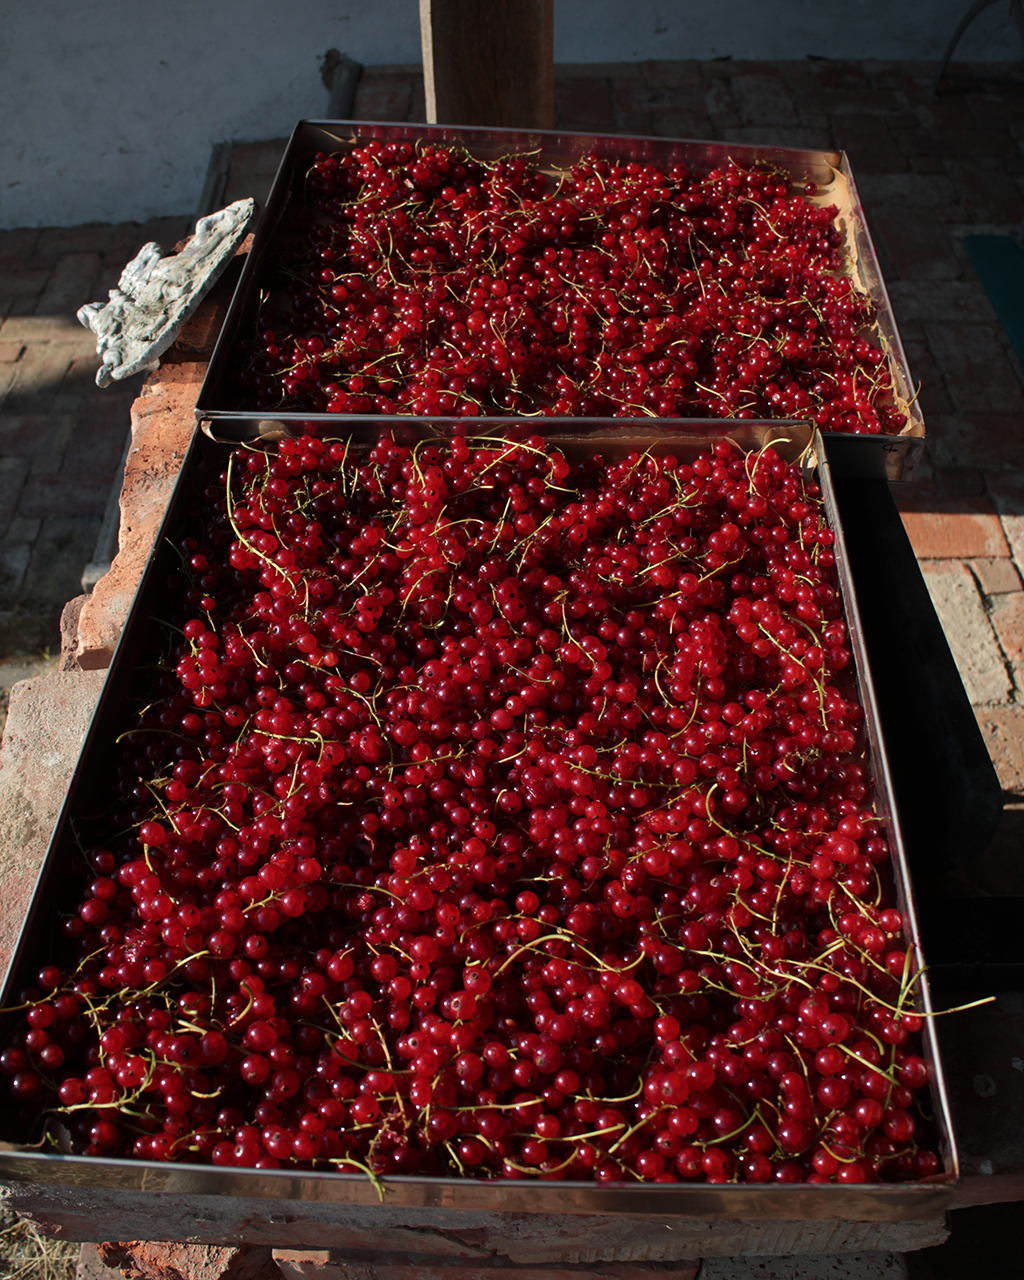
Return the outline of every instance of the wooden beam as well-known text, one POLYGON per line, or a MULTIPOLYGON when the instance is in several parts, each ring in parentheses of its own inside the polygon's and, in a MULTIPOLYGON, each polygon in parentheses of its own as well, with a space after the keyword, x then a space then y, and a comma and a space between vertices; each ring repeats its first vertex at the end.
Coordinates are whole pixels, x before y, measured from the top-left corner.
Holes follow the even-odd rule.
POLYGON ((421 33, 428 123, 552 129, 554 124, 553 35, 553 0, 420 0, 421 33))

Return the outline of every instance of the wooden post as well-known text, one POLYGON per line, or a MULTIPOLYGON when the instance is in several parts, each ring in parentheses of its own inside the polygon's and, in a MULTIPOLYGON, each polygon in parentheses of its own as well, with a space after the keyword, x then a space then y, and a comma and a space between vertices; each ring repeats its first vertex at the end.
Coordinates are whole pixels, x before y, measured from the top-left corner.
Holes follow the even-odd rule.
POLYGON ((435 123, 552 129, 554 123, 553 38, 553 0, 420 0, 420 10, 427 122, 435 123))

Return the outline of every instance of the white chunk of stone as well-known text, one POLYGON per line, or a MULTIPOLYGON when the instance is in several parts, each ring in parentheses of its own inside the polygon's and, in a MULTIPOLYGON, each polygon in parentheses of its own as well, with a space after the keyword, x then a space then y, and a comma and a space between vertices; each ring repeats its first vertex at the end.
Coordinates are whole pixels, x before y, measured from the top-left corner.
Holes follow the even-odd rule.
POLYGON ((171 346, 182 326, 209 291, 241 243, 255 212, 255 201, 248 197, 199 220, 193 236, 179 253, 165 256, 157 243, 146 244, 126 266, 115 289, 111 290, 107 304, 94 303, 83 306, 77 313, 79 321, 97 335, 97 350, 102 362, 95 381, 101 388, 149 367, 171 346))

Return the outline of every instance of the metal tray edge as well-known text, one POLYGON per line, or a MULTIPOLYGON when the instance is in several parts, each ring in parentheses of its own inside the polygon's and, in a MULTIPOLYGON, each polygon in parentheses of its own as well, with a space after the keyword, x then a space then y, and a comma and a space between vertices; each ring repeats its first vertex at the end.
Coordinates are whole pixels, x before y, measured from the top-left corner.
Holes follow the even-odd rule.
MULTIPOLYGON (((741 1184, 656 1187, 649 1183, 597 1188, 593 1183, 535 1183, 433 1178, 391 1178, 384 1180, 385 1205, 537 1213, 660 1213, 698 1217, 710 1213, 737 1218, 803 1218, 878 1221, 914 1220, 934 1217, 949 1208, 960 1179, 959 1162, 937 1042, 929 1016, 924 1030, 940 1114, 946 1171, 930 1180, 900 1184, 876 1183, 859 1187, 741 1184)), ((316 1201, 355 1205, 380 1203, 370 1180, 351 1174, 229 1170, 202 1165, 169 1164, 50 1154, 0 1141, 0 1178, 39 1185, 121 1189, 215 1196, 243 1195, 258 1199, 316 1201)), ((0 1003, 7 1004, 24 943, 43 907, 37 892, 53 861, 81 781, 82 766, 117 682, 150 591, 159 552, 176 517, 203 438, 197 430, 190 442, 118 643, 37 878, 30 909, 23 923, 0 994, 0 1003)), ((815 432, 808 464, 817 466, 827 513, 836 536, 836 562, 853 649, 876 768, 876 792, 882 783, 892 827, 897 885, 907 905, 907 931, 920 958, 919 930, 866 652, 860 636, 856 594, 845 562, 845 550, 826 453, 819 432, 815 432)), ((926 973, 922 979, 922 1005, 932 1013, 926 973)), ((807 424, 771 421, 771 427, 797 427, 801 436, 807 424)))
POLYGON ((863 637, 856 591, 849 569, 845 542, 825 447, 819 449, 819 478, 835 539, 836 565, 844 600, 848 630, 862 696, 875 772, 875 790, 884 789, 892 840, 892 861, 908 940, 912 943, 921 975, 919 983, 924 1025, 922 1033, 928 1053, 934 1091, 943 1122, 938 1129, 948 1141, 948 1150, 943 1153, 953 1178, 960 1179, 959 1156, 934 1021, 929 979, 921 946, 921 934, 907 857, 866 646, 863 637))

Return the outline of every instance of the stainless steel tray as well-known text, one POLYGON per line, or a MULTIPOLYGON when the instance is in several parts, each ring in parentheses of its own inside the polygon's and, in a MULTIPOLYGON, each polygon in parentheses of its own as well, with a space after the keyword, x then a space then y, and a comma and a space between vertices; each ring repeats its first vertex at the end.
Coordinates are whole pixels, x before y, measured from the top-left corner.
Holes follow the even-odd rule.
MULTIPOLYGON (((392 1176, 383 1180, 385 1207, 438 1210, 477 1211, 547 1215, 579 1214, 668 1215, 699 1219, 822 1219, 873 1222, 919 1221, 940 1215, 951 1204, 960 1169, 932 1018, 924 1018, 922 1053, 929 1063, 935 1130, 944 1171, 923 1182, 854 1185, 760 1184, 698 1185, 641 1183, 617 1186, 567 1182, 540 1182, 392 1176)), ((188 512, 210 477, 222 471, 229 447, 195 433, 160 531, 131 609, 63 804, 0 998, 5 1009, 54 951, 55 914, 64 899, 69 862, 77 855, 76 824, 87 815, 108 771, 118 734, 125 731, 133 681, 147 659, 163 605, 163 577, 177 565, 171 540, 187 532, 188 512)), ((357 1206, 378 1206, 377 1191, 363 1175, 255 1170, 43 1153, 20 1142, 9 1115, 0 1115, 0 1178, 54 1188, 115 1189, 204 1197, 225 1197, 357 1206)), ((834 549, 866 725, 877 810, 886 827, 891 848, 894 897, 905 919, 908 944, 923 967, 912 887, 858 616, 855 587, 847 569, 841 528, 820 436, 804 424, 777 421, 769 423, 735 422, 725 434, 744 450, 771 444, 785 457, 815 470, 836 539, 834 549)), ((658 437, 623 431, 620 419, 579 419, 574 434, 560 433, 556 440, 565 450, 598 448, 607 455, 642 447, 690 458, 722 438, 722 433, 699 435, 691 428, 675 433, 663 422, 658 437)), ((390 418, 357 424, 352 438, 368 443, 384 432, 412 440, 435 434, 415 420, 390 418)), ((927 974, 920 981, 920 1010, 932 1012, 927 974)), ((17 1014, 0 1014, 0 1040, 6 1036, 17 1014)))
MULTIPOLYGON (((345 150, 367 140, 457 143, 484 159, 512 152, 538 152, 538 163, 565 166, 586 153, 617 161, 639 161, 665 166, 680 163, 704 172, 731 159, 745 165, 766 161, 790 175, 799 188, 808 180, 830 191, 829 200, 838 203, 854 284, 875 304, 879 336, 887 350, 896 395, 909 417, 902 434, 878 436, 826 433, 839 447, 832 452, 837 474, 909 480, 923 451, 925 425, 846 153, 702 141, 449 126, 340 121, 299 121, 289 141, 215 349, 196 406, 197 419, 236 415, 240 411, 231 386, 229 363, 232 351, 256 312, 267 257, 290 209, 303 200, 303 179, 315 152, 345 150)), ((352 421, 351 415, 315 415, 291 411, 272 415, 287 420, 352 421)), ((708 434, 728 432, 730 419, 699 419, 708 434)), ((642 420, 616 419, 620 430, 637 430, 642 420)), ((517 420, 494 415, 485 420, 494 425, 517 420)), ((670 428, 683 419, 661 419, 670 428)))

